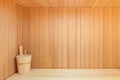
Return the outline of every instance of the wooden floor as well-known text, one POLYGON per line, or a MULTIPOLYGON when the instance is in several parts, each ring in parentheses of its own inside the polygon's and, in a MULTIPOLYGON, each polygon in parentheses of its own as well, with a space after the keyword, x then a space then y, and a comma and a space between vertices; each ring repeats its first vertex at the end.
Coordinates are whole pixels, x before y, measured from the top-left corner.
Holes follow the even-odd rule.
POLYGON ((118 69, 32 69, 30 73, 26 75, 18 75, 17 73, 8 78, 7 80, 120 80, 120 70, 118 69))

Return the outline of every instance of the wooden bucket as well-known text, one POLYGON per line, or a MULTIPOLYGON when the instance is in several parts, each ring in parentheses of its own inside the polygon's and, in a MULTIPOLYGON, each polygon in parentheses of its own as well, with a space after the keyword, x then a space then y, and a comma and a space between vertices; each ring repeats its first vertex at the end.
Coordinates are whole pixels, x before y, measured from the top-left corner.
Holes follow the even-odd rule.
POLYGON ((18 73, 22 75, 28 74, 30 72, 31 60, 31 55, 18 55, 20 56, 16 56, 17 63, 18 73))

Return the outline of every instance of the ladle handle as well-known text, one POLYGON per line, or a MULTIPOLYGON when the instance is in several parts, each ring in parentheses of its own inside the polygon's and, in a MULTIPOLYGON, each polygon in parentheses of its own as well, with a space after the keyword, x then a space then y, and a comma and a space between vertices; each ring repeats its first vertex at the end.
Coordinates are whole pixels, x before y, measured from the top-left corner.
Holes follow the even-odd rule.
POLYGON ((22 55, 23 55, 23 46, 19 46, 19 54, 22 55))

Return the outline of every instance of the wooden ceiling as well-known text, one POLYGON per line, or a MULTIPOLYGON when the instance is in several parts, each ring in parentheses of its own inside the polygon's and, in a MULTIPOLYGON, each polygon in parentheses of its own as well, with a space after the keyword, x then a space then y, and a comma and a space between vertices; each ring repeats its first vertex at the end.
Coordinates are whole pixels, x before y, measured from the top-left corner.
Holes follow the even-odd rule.
POLYGON ((120 0, 14 0, 23 7, 120 7, 120 0))

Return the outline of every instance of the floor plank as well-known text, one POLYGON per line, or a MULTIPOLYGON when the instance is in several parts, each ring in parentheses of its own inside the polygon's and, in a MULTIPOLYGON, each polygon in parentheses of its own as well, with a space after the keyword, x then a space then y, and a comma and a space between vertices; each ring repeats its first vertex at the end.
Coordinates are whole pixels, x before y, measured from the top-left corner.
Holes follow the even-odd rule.
POLYGON ((20 75, 16 73, 12 75, 12 76, 7 79, 8 80, 120 80, 120 70, 118 69, 32 69, 30 73, 26 75, 20 75))

